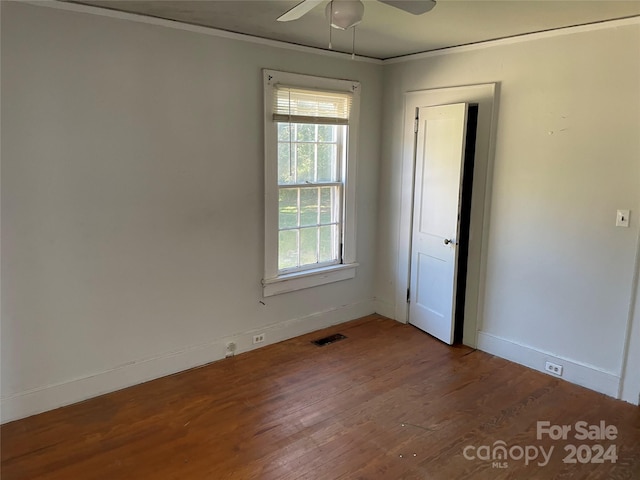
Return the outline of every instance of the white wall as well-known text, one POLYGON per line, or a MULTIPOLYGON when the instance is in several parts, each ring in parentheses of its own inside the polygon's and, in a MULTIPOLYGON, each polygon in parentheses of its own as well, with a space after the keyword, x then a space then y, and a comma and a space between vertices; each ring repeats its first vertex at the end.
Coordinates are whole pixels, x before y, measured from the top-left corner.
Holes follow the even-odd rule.
MULTIPOLYGON (((640 221, 640 46, 640 26, 635 24, 508 43, 498 42, 495 46, 439 55, 385 66, 382 162, 380 178, 377 297, 385 312, 394 312, 394 294, 398 264, 398 223, 401 194, 408 186, 402 184, 402 140, 404 93, 410 91, 499 81, 497 127, 491 201, 483 316, 478 347, 535 368, 542 368, 547 358, 564 364, 566 379, 617 396, 633 289, 634 264, 640 221), (631 228, 615 228, 615 213, 620 207, 633 210, 631 228)), ((638 377, 640 365, 629 363, 627 372, 638 377)))
POLYGON ((223 357, 226 340, 238 341, 240 351, 250 349, 250 334, 265 331, 269 343, 373 312, 376 211, 368 206, 377 204, 382 81, 381 66, 249 43, 155 25, 2 1, 2 420, 18 418, 223 357), (263 251, 263 197, 262 68, 352 79, 362 82, 361 128, 357 182, 358 229, 357 260, 361 263, 355 279, 266 299, 262 299, 263 251))

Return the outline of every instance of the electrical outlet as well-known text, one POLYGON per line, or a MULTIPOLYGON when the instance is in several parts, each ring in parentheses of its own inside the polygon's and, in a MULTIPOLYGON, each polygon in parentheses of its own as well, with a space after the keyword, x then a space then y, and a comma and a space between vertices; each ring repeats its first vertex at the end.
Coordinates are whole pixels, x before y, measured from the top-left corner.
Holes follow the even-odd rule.
POLYGON ((232 342, 228 342, 226 346, 226 351, 225 356, 226 358, 234 356, 237 347, 236 343, 232 342))
POLYGON ((545 364, 545 370, 550 373, 557 376, 562 376, 563 367, 560 365, 547 361, 545 364))
POLYGON ((261 343, 265 341, 265 334, 263 333, 256 335, 253 336, 253 344, 256 344, 261 343))

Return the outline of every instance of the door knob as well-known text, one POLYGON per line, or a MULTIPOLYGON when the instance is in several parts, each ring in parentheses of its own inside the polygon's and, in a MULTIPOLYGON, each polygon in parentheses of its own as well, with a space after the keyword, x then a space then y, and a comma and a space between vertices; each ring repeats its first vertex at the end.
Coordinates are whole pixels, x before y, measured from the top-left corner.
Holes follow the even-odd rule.
POLYGON ((454 241, 451 239, 444 239, 444 243, 445 245, 454 244, 454 241))

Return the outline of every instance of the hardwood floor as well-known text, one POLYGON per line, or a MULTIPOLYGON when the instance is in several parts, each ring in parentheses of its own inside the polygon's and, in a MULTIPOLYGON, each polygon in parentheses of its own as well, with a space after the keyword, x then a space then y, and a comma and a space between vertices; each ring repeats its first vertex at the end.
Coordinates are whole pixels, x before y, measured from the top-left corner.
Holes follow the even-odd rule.
POLYGON ((126 479, 236 479, 240 480, 347 479, 640 479, 640 408, 610 398, 467 347, 449 347, 410 326, 374 315, 191 370, 1 426, 1 480, 63 479, 67 480, 126 479), (616 426, 618 433, 614 440, 575 440, 577 421, 616 426), (566 444, 580 445, 577 458, 583 461, 598 457, 598 444, 605 448, 615 444, 617 463, 564 463, 566 444), (536 439, 538 420, 572 427, 567 440, 536 439), (500 441, 505 442, 508 457, 502 461, 480 459, 500 441), (321 348, 309 341, 339 331, 349 338, 321 348), (518 454, 528 451, 531 457, 535 448, 538 458, 527 463, 518 454), (554 449, 546 466, 539 448, 554 449))

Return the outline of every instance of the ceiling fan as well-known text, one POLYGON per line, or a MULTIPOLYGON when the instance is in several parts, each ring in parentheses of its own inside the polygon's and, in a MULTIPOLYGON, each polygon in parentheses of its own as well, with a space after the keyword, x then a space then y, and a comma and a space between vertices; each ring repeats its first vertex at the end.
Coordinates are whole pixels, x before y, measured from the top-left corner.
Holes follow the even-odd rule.
MULTIPOLYGON (((332 27, 343 30, 354 27, 359 24, 362 20, 364 12, 364 4, 359 0, 331 0, 326 7, 326 14, 332 27)), ((430 11, 436 4, 436 0, 377 0, 379 1, 414 15, 420 15, 430 11)), ((295 6, 276 19, 282 22, 297 20, 326 0, 303 0, 295 6)))

